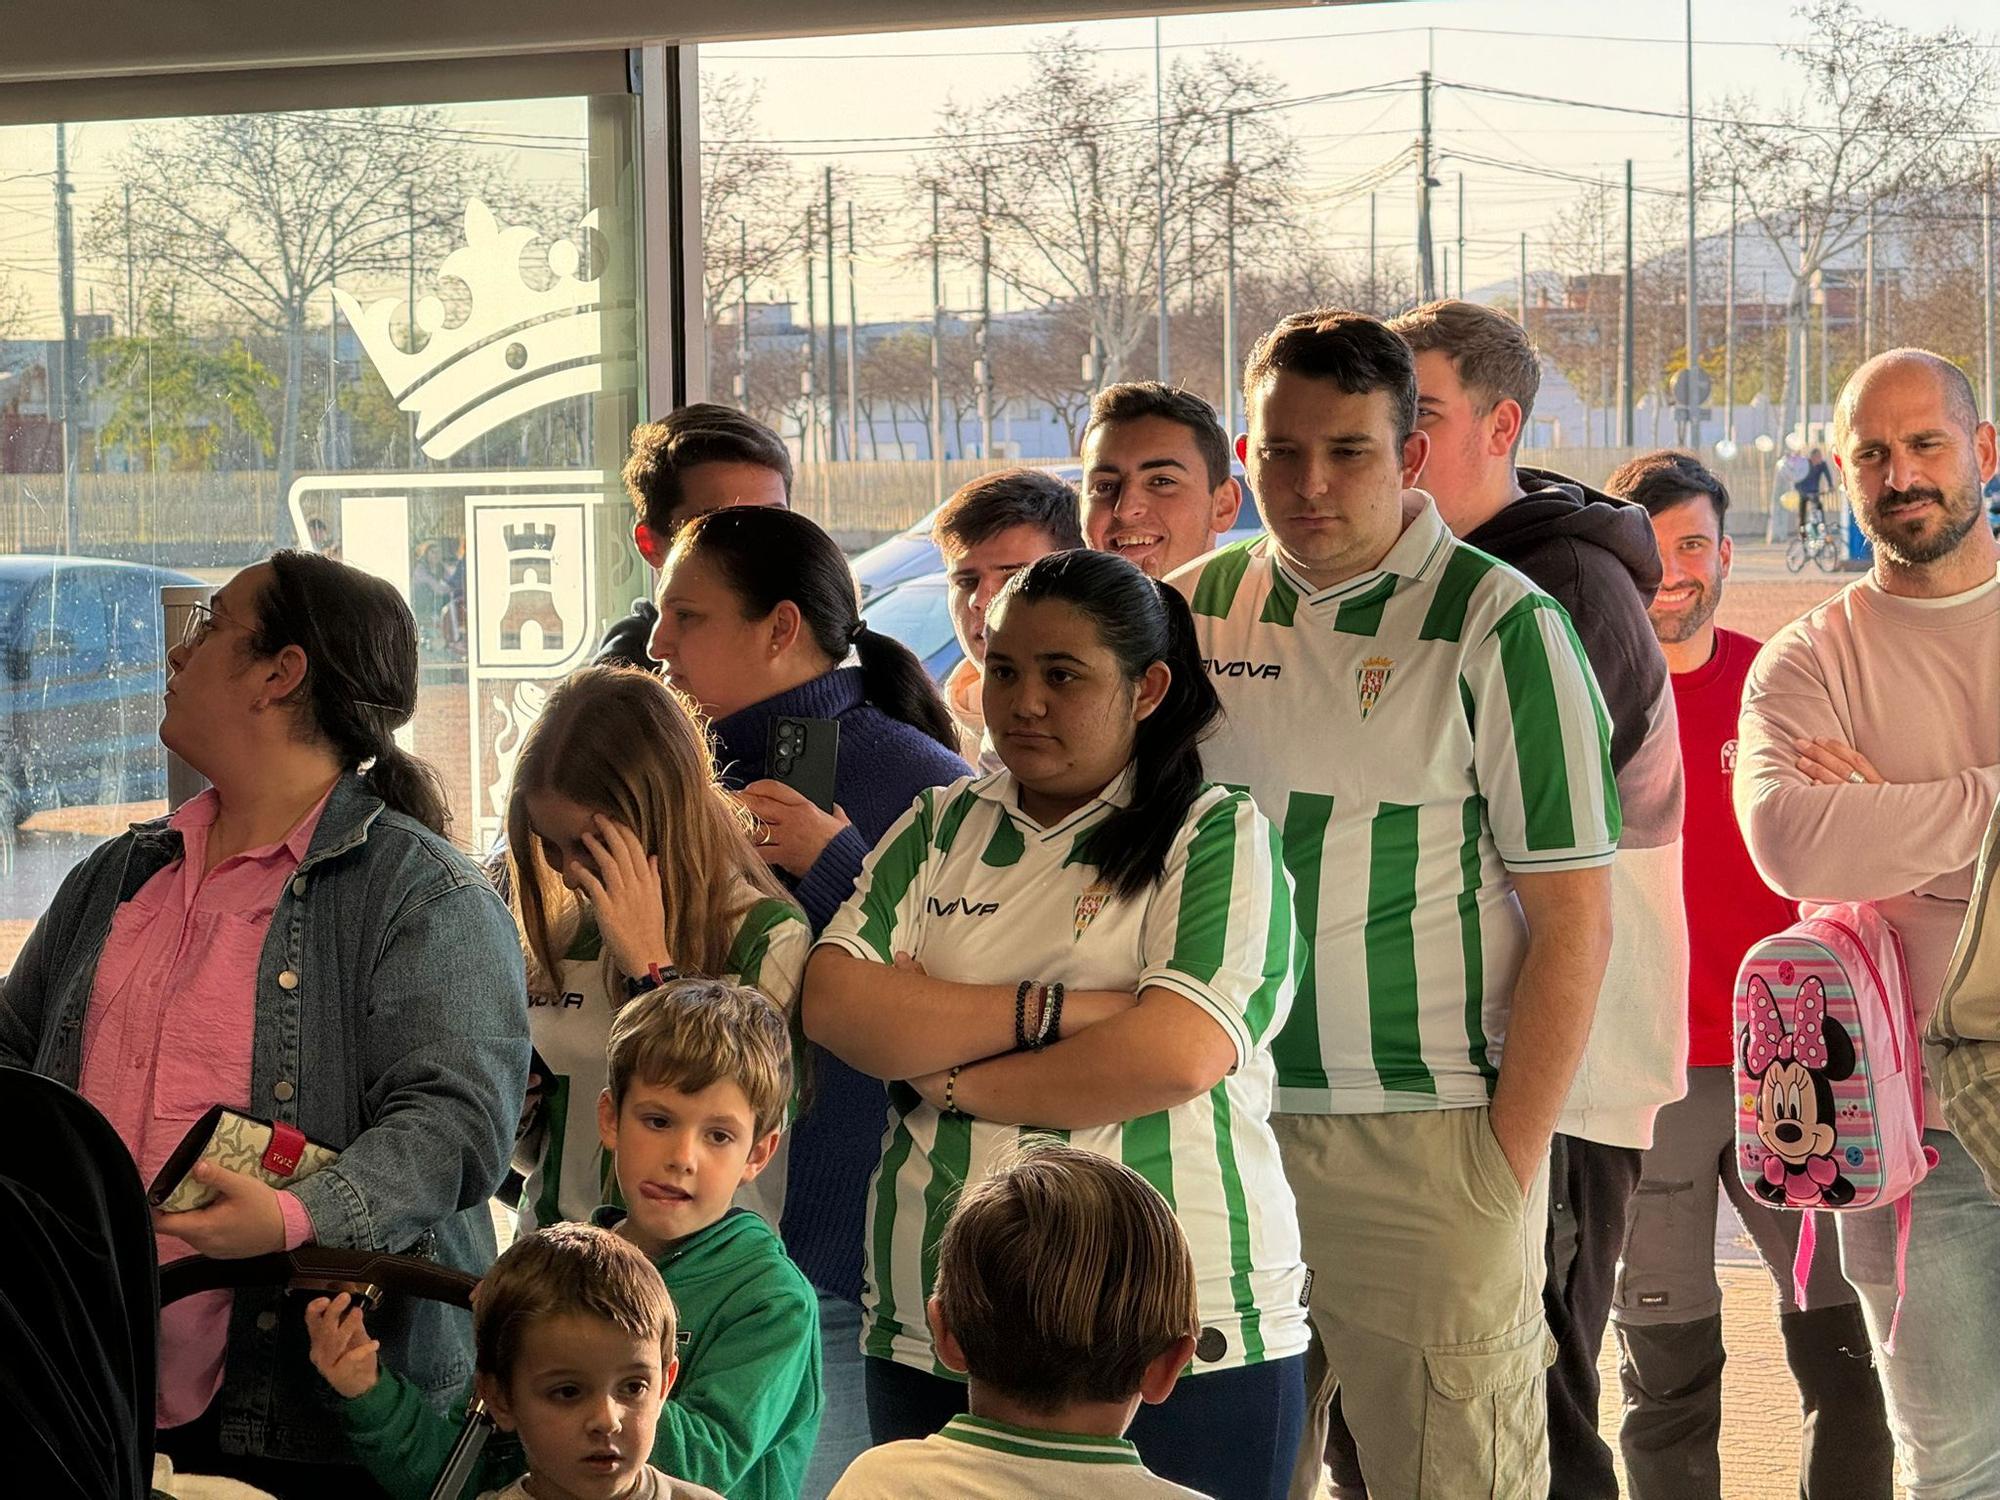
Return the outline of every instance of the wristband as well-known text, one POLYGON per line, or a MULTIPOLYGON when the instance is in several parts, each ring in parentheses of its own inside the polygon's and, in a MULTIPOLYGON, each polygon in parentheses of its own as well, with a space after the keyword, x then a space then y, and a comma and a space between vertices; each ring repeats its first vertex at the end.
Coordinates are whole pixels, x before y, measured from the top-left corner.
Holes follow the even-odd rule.
POLYGON ((630 1000, 682 978, 681 972, 676 967, 670 966, 663 968, 657 964, 649 964, 646 974, 638 976, 628 976, 625 981, 626 998, 630 1000))
POLYGON ((1041 1033, 1036 1044, 1038 1048, 1051 1041, 1060 1039, 1060 1022, 1063 1002, 1067 989, 1061 981, 1049 985, 1049 995, 1045 1007, 1041 1033))
POLYGON ((1016 1050, 1023 1050, 1033 1046, 1027 1029, 1026 1014, 1026 1007, 1028 996, 1036 987, 1036 981, 1024 978, 1019 984, 1016 991, 1014 1032, 1016 1050))
POLYGON ((955 1117, 964 1117, 964 1112, 957 1108, 955 1101, 955 1084, 964 1064, 953 1066, 947 1073, 944 1097, 943 1114, 955 1117))

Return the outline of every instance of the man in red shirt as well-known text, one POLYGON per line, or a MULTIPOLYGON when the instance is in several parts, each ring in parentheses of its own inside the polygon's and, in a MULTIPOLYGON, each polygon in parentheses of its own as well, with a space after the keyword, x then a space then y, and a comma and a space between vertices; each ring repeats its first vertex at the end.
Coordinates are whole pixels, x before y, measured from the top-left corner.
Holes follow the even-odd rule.
POLYGON ((1742 1186, 1735 1159, 1733 990, 1737 966, 1749 946, 1794 921, 1794 908, 1765 885, 1753 865, 1734 817, 1731 795, 1743 685, 1761 642, 1713 623, 1732 556, 1723 521, 1729 499, 1722 483, 1693 457, 1664 449, 1628 461, 1607 481, 1607 492, 1642 505, 1651 516, 1665 573, 1648 615, 1666 656, 1676 701, 1686 786, 1683 881, 1690 947, 1688 1092, 1660 1111, 1635 1196, 1611 1314, 1620 1344, 1624 1414, 1620 1436, 1633 1500, 1720 1500, 1718 1449, 1724 1345, 1714 1251, 1718 1188, 1726 1194, 1778 1287, 1781 1330, 1804 1409, 1800 1479, 1804 1499, 1889 1497, 1894 1456, 1862 1314, 1833 1254, 1815 1255, 1803 1311, 1791 1294, 1800 1215, 1767 1207, 1742 1186))

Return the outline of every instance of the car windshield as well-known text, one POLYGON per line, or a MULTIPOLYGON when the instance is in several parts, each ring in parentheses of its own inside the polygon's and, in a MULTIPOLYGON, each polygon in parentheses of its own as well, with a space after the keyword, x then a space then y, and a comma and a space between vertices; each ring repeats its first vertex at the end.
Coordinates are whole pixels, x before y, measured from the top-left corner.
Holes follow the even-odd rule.
POLYGON ((921 659, 927 659, 951 642, 952 630, 945 590, 939 582, 929 580, 900 585, 869 601, 864 611, 869 629, 901 641, 921 659))

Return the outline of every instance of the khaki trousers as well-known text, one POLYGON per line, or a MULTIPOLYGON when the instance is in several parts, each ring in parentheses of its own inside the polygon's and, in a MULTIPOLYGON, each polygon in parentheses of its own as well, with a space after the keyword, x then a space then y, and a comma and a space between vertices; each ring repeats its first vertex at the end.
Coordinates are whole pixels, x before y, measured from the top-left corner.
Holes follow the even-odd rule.
POLYGON ((1542 1313, 1547 1180, 1546 1164, 1525 1198, 1492 1132, 1486 1107, 1369 1115, 1273 1115, 1272 1123, 1298 1204, 1314 1337, 1307 1368, 1307 1427, 1291 1489, 1292 1500, 1310 1500, 1320 1483, 1329 1405, 1337 1389, 1372 1500, 1545 1500, 1550 1491, 1545 1372, 1556 1352, 1542 1313))

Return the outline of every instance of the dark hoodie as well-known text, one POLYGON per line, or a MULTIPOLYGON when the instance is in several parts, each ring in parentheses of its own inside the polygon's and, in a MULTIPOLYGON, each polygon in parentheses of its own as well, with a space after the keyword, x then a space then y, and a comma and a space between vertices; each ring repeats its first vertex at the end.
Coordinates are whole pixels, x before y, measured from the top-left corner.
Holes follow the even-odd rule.
POLYGON ((647 648, 658 619, 658 611, 648 598, 635 600, 631 612, 611 624, 592 659, 592 665, 628 666, 659 674, 661 665, 649 657, 647 648))
POLYGON ((1647 511, 1545 471, 1521 469, 1523 494, 1462 540, 1520 571, 1562 605, 1577 631, 1612 720, 1611 751, 1623 821, 1618 857, 1612 869, 1613 947, 1588 1045, 1557 1128, 1562 1134, 1618 1146, 1648 1148, 1656 1110, 1685 1092, 1687 939, 1681 884, 1682 763, 1669 673, 1646 611, 1662 580, 1662 567, 1647 511))
POLYGON ((1576 627, 1612 718, 1612 766, 1620 776, 1646 737, 1651 707, 1668 685, 1667 666, 1646 614, 1662 580, 1662 565, 1648 513, 1638 505, 1610 497, 1559 474, 1522 467, 1517 474, 1525 493, 1462 540, 1520 571, 1564 606, 1576 627))

